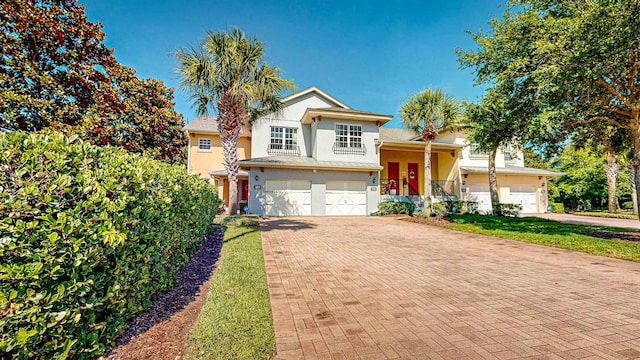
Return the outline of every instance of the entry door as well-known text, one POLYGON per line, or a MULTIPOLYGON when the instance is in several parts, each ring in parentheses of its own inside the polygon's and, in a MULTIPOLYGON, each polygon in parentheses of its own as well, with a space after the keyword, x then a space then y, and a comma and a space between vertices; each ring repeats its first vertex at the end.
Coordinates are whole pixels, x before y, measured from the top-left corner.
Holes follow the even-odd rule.
POLYGON ((249 200, 248 199, 248 180, 239 180, 240 190, 241 197, 240 200, 245 201, 249 200))
POLYGON ((399 186, 399 163, 395 162, 389 162, 387 168, 388 168, 389 190, 389 195, 400 195, 399 186))
POLYGON ((409 195, 419 195, 419 191, 418 168, 418 164, 416 163, 409 163, 408 166, 408 175, 409 179, 408 181, 409 187, 408 189, 409 195))

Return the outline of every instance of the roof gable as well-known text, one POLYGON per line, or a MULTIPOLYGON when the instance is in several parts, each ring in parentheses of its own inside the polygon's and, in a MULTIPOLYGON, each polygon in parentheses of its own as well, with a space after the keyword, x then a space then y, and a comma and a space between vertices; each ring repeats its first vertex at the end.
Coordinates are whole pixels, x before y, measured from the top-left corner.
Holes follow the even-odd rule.
POLYGON ((286 97, 282 100, 286 107, 290 103, 294 102, 302 98, 306 95, 313 94, 321 98, 331 104, 335 107, 346 109, 350 109, 350 107, 318 88, 314 86, 308 88, 293 94, 286 97))

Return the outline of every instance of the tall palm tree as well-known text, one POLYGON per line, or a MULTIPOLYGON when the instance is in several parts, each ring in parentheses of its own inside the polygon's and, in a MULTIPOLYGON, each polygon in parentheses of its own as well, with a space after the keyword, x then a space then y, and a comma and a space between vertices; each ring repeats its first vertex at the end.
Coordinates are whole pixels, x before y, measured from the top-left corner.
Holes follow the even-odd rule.
POLYGON ((439 132, 450 127, 458 122, 461 113, 458 101, 448 96, 441 90, 426 89, 418 93, 410 96, 400 107, 400 113, 404 127, 421 134, 421 138, 425 142, 424 159, 424 199, 423 212, 430 216, 432 203, 431 198, 432 187, 431 170, 431 143, 437 136, 439 132))
POLYGON ((218 114, 218 129, 222 144, 225 167, 229 182, 229 214, 235 214, 238 208, 238 199, 237 177, 239 169, 239 160, 237 152, 238 140, 244 124, 251 123, 264 114, 276 111, 282 108, 281 95, 284 91, 294 89, 291 81, 282 79, 280 69, 266 63, 263 58, 264 44, 258 41, 256 37, 247 38, 239 28, 235 27, 231 32, 208 32, 197 48, 193 47, 179 50, 176 55, 179 66, 180 86, 188 92, 199 115, 205 115, 211 112, 218 114))

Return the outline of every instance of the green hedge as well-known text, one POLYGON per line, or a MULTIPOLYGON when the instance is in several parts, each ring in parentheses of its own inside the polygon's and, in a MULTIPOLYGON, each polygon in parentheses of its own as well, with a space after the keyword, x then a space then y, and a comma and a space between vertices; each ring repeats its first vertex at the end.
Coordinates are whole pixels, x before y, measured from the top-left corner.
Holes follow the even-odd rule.
POLYGON ((380 202, 378 205, 378 210, 377 214, 381 215, 398 214, 402 214, 413 215, 416 205, 410 202, 380 202))
POLYGON ((118 149, 95 147, 74 137, 69 138, 56 133, 40 134, 0 133, 0 287, 0 352, 4 352, 3 358, 93 358, 103 354, 113 346, 113 341, 122 329, 126 319, 148 307, 152 296, 171 286, 176 273, 210 228, 219 203, 215 189, 204 180, 186 174, 183 168, 172 166, 118 149))
POLYGON ((499 216, 504 216, 517 217, 520 213, 522 211, 522 207, 520 204, 502 203, 498 203, 493 205, 493 211, 499 216))
POLYGON ((550 203, 549 205, 551 208, 551 212, 556 213, 565 213, 564 203, 550 203))

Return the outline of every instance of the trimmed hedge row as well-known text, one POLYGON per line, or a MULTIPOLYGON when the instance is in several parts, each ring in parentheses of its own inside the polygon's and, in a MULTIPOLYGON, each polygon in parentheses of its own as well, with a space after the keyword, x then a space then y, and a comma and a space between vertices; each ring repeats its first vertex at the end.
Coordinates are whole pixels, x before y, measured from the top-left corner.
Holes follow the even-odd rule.
POLYGON ((92 358, 103 354, 112 347, 113 341, 122 329, 126 319, 148 307, 152 296, 171 286, 177 271, 211 228, 219 203, 215 189, 204 180, 186 174, 184 169, 117 149, 96 147, 73 136, 69 138, 57 133, 38 134, 0 133, 0 282, 0 352, 4 353, 3 358, 92 358))
POLYGON ((378 205, 378 210, 377 214, 381 215, 400 214, 406 214, 412 216, 416 206, 410 202, 396 202, 391 201, 387 202, 380 202, 378 205))

